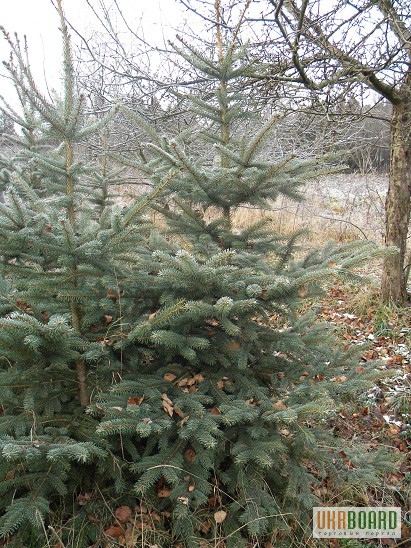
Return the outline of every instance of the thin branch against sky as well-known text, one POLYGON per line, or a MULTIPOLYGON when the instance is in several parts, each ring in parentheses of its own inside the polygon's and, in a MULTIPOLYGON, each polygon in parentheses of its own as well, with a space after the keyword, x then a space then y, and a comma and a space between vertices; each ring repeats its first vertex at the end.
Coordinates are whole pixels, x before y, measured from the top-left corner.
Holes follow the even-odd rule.
MULTIPOLYGON (((61 63, 61 38, 59 30, 59 19, 51 0, 15 0, 2 7, 0 23, 10 33, 17 32, 19 36, 26 35, 28 40, 30 61, 34 75, 39 82, 43 82, 42 90, 46 93, 48 89, 58 89, 60 85, 61 63)), ((186 18, 186 10, 179 0, 152 0, 148 2, 131 2, 127 0, 106 0, 104 4, 116 26, 116 32, 121 33, 121 38, 126 45, 131 37, 140 37, 141 43, 148 42, 151 46, 159 48, 164 47, 168 39, 173 39, 186 18), (124 25, 125 20, 129 29, 124 25)), ((86 40, 94 33, 100 31, 104 32, 102 25, 102 0, 65 0, 65 12, 68 20, 81 36, 71 31, 73 43, 80 46, 83 36, 86 40), (100 15, 101 20, 97 19, 96 14, 100 15)), ((3 78, 1 82, 2 94, 13 102, 13 87, 3 78)), ((9 55, 8 45, 4 40, 0 40, 0 61, 7 60, 9 55)))

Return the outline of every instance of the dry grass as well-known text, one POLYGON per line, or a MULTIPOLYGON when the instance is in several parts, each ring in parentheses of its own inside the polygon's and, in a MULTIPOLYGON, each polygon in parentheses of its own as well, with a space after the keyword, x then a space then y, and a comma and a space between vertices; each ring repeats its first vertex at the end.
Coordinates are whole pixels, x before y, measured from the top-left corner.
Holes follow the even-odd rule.
POLYGON ((387 177, 383 175, 338 174, 324 177, 307 185, 306 201, 298 203, 282 197, 272 204, 272 209, 267 211, 243 207, 236 209, 233 218, 233 223, 239 229, 244 229, 259 220, 263 214, 269 216, 272 220, 273 230, 286 235, 303 228, 309 232, 308 240, 311 245, 322 245, 327 241, 331 239, 341 243, 354 240, 367 238, 377 243, 383 243, 384 221, 384 208, 385 194, 388 182, 387 177))
MULTIPOLYGON (((383 243, 384 225, 384 209, 385 195, 388 185, 388 176, 375 174, 350 174, 340 173, 325 176, 307 183, 305 201, 298 203, 281 196, 268 211, 249 207, 240 207, 233 212, 233 224, 236 229, 243 230, 261 219, 262 215, 272 218, 272 230, 286 236, 299 229, 306 229, 308 233, 308 246, 320 246, 332 239, 341 243, 359 239, 368 239, 378 243, 383 243)), ((142 192, 149 190, 149 187, 143 183, 137 187, 124 185, 116 188, 117 201, 121 203, 129 203, 140 196, 142 192)), ((160 214, 152 212, 151 216, 159 227, 165 228, 165 224, 160 214)), ((206 213, 206 222, 216 218, 216 212, 211 207, 206 213)))

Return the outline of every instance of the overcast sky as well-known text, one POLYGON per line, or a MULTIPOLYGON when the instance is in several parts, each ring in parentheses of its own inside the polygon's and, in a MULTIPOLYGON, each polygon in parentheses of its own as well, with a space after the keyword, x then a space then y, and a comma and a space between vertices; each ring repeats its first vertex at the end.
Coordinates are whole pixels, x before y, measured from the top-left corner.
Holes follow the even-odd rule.
MULTIPOLYGON (((9 33, 17 32, 20 36, 27 35, 29 46, 30 62, 37 81, 43 83, 42 89, 45 89, 44 82, 46 77, 48 86, 55 89, 59 87, 59 75, 61 68, 61 37, 59 33, 59 18, 51 0, 3 0, 0 15, 0 25, 4 26, 9 33)), ((162 44, 164 38, 174 38, 176 30, 186 17, 181 4, 178 0, 117 0, 132 28, 144 28, 144 34, 147 40, 158 45, 162 44)), ((98 28, 98 23, 86 0, 65 0, 63 4, 67 19, 85 36, 90 35, 91 29, 98 28)), ((1 77, 0 82, 1 94, 14 103, 12 89, 1 77)), ((1 38, 0 43, 0 61, 8 60, 9 50, 7 43, 1 38)), ((99 0, 91 0, 91 4, 97 6, 99 0)), ((71 33, 74 41, 79 41, 78 37, 71 33)), ((110 0, 106 0, 106 5, 110 6, 110 0)))
MULTIPOLYGON (((20 37, 28 36, 30 64, 37 83, 42 91, 47 94, 47 88, 60 91, 60 77, 62 65, 62 41, 59 29, 59 18, 52 0, 1 0, 0 23, 10 33, 17 32, 20 37)), ((101 26, 90 8, 89 3, 100 13, 99 5, 102 1, 107 7, 111 6, 114 22, 116 10, 113 2, 117 1, 129 25, 140 36, 144 32, 144 37, 151 45, 162 46, 167 39, 174 39, 178 28, 182 28, 184 21, 188 19, 190 28, 201 34, 202 21, 198 17, 187 11, 179 0, 62 0, 67 19, 85 38, 89 37, 94 29, 102 30, 101 26)), ((0 92, 14 107, 18 104, 13 88, 1 74, 5 72, 0 64, 0 92)), ((7 60, 9 55, 9 45, 0 36, 0 61, 7 60)), ((324 10, 329 9, 336 0, 322 0, 321 5, 324 10)), ((80 38, 70 30, 73 42, 79 44, 80 38)), ((258 12, 261 2, 254 0, 252 4, 258 12)), ((120 38, 127 40, 125 33, 120 38)), ((119 29, 123 25, 119 20, 119 29)))

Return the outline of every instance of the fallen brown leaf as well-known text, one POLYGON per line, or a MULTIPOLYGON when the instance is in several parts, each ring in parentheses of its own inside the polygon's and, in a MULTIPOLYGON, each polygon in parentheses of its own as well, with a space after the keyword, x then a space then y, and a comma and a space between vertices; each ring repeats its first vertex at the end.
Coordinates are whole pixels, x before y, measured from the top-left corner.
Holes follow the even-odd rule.
POLYGON ((227 514, 228 513, 223 510, 220 510, 214 513, 214 519, 217 524, 219 524, 223 522, 226 518, 227 514))
POLYGON ((194 459, 196 455, 195 451, 193 449, 189 448, 184 453, 184 457, 188 462, 192 462, 194 459))
POLYGON ((177 377, 177 376, 171 373, 167 373, 164 375, 164 379, 170 382, 174 381, 177 377))
POLYGON ((111 525, 108 529, 104 531, 104 534, 107 536, 118 539, 122 534, 122 528, 118 525, 111 525))
POLYGON ((132 517, 133 513, 130 507, 126 506, 122 506, 118 508, 117 508, 115 512, 115 517, 122 523, 126 523, 132 517))

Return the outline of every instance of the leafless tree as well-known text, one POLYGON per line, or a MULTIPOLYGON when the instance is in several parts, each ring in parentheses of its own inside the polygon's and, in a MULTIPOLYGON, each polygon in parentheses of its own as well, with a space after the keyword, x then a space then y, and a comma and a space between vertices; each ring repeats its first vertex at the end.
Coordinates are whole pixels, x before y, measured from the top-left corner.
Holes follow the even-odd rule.
MULTIPOLYGON (((408 0, 267 0, 267 10, 258 17, 268 34, 264 37, 266 49, 275 42, 275 51, 278 56, 279 38, 283 47, 282 54, 288 52, 288 61, 275 64, 271 62, 272 78, 279 77, 322 95, 334 87, 340 95, 350 90, 369 90, 373 95, 382 97, 392 105, 391 127, 390 181, 386 201, 386 228, 385 241, 387 246, 396 246, 400 253, 387 255, 384 261, 381 287, 384 300, 399 304, 405 301, 408 269, 406 263, 406 249, 411 203, 411 5, 408 0)), ((269 69, 270 63, 268 58, 265 78, 270 77, 269 69)))

